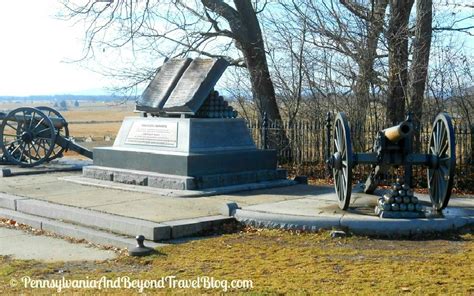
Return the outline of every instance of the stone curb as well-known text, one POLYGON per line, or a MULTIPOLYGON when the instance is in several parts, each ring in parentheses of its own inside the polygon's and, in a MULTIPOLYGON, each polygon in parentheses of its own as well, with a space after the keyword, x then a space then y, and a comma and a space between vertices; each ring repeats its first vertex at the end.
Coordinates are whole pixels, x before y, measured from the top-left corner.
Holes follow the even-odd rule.
POLYGON ((217 216, 211 216, 179 220, 172 221, 162 222, 161 223, 170 227, 171 229, 171 235, 172 239, 185 237, 194 235, 206 230, 210 230, 215 227, 219 226, 227 222, 236 220, 232 217, 219 215, 217 216))
POLYGON ((446 215, 446 217, 440 218, 404 219, 382 219, 377 217, 367 216, 358 216, 350 214, 327 216, 303 216, 273 213, 263 212, 241 209, 237 209, 235 216, 236 220, 244 224, 257 227, 274 228, 297 230, 316 231, 320 229, 343 228, 357 234, 368 235, 393 236, 402 235, 409 235, 425 233, 441 232, 458 229, 465 226, 474 225, 474 216, 460 216, 446 215))
POLYGON ((442 218, 398 219, 382 219, 377 217, 373 217, 362 219, 353 215, 344 215, 341 219, 341 227, 346 228, 357 234, 361 234, 387 236, 410 235, 425 233, 430 233, 443 232, 451 230, 455 230, 474 223, 474 217, 454 216, 449 216, 442 218))
POLYGON ((336 216, 313 216, 315 217, 280 214, 264 212, 254 211, 242 209, 237 209, 235 215, 236 220, 242 223, 253 226, 258 227, 275 228, 297 230, 295 229, 311 231, 317 231, 321 229, 328 229, 335 228, 340 226, 340 217, 336 216))
POLYGON ((0 217, 11 219, 38 229, 41 229, 45 227, 54 232, 58 229, 59 234, 68 235, 67 231, 72 232, 70 236, 77 237, 81 235, 74 234, 72 229, 80 229, 79 233, 83 233, 85 237, 80 237, 86 239, 89 233, 85 230, 89 229, 93 232, 103 233, 108 235, 111 232, 132 237, 141 234, 145 236, 147 240, 158 241, 181 238, 198 234, 203 231, 210 230, 223 224, 235 220, 231 215, 237 205, 233 203, 229 203, 222 207, 222 215, 200 217, 188 219, 168 221, 159 223, 151 221, 138 219, 92 210, 57 204, 45 201, 16 196, 0 193, 0 217), (66 233, 60 232, 63 228, 67 228, 66 233))
POLYGON ((26 197, 24 197, 12 195, 4 193, 0 193, 0 208, 5 208, 13 210, 16 210, 17 208, 17 201, 22 200, 29 199, 26 197))
MULTIPOLYGON (((65 237, 71 237, 77 239, 84 239, 87 241, 97 244, 122 248, 126 248, 137 245, 135 239, 93 229, 45 218, 26 214, 15 211, 4 209, 0 209, 0 216, 9 219, 14 220, 19 223, 28 225, 39 230, 49 231, 65 237)), ((163 244, 151 242, 147 242, 147 246, 155 248, 166 244, 163 244)))
POLYGON ((22 200, 17 200, 17 211, 28 214, 59 220, 69 221, 86 226, 94 227, 117 233, 128 235, 133 237, 139 234, 143 234, 147 239, 155 241, 171 239, 171 229, 169 226, 154 222, 110 214, 102 212, 51 203, 49 202, 31 199, 24 199, 22 200))

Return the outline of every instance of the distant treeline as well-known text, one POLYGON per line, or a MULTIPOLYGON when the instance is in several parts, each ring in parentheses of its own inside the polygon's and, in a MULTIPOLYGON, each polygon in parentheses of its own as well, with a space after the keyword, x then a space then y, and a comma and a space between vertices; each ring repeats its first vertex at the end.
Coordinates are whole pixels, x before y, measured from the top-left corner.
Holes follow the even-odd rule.
POLYGON ((77 101, 115 101, 126 100, 135 101, 137 98, 128 96, 106 95, 75 95, 65 94, 63 95, 43 95, 21 96, 0 96, 0 101, 14 101, 12 102, 21 101, 72 101, 70 100, 77 101))

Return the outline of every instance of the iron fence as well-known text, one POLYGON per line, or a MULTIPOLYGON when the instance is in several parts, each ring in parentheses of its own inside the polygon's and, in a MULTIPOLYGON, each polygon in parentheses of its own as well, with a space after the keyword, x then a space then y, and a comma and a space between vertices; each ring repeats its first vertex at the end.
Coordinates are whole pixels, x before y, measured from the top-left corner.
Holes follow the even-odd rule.
MULTIPOLYGON (((327 155, 328 141, 326 119, 323 115, 320 119, 311 121, 306 120, 288 121, 273 121, 247 120, 248 127, 258 147, 262 149, 266 146, 277 149, 279 165, 289 170, 292 175, 306 175, 317 178, 328 178, 328 173, 325 162, 327 155)), ((456 166, 455 187, 462 189, 474 189, 474 126, 470 126, 460 123, 455 123, 456 151, 456 166)), ((362 127, 362 128, 351 126, 351 136, 354 152, 367 152, 371 151, 377 132, 385 127, 376 128, 362 127)), ((422 125, 418 128, 420 132, 420 142, 415 148, 415 152, 426 152, 431 134, 431 125, 422 125)), ((426 187, 426 168, 419 166, 414 166, 413 173, 414 183, 422 187, 426 187)), ((369 165, 359 165, 354 168, 353 173, 354 180, 364 182, 371 169, 369 165)), ((390 182, 403 173, 401 168, 388 174, 385 179, 390 182)))

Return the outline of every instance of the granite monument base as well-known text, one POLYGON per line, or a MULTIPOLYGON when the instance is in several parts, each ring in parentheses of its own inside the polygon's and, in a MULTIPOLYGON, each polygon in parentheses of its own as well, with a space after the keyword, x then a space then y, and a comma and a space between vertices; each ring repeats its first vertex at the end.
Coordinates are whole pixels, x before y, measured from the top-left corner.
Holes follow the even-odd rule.
POLYGON ((83 169, 83 176, 95 179, 120 183, 135 185, 147 186, 157 188, 180 190, 197 190, 237 185, 254 183, 277 180, 286 179, 287 175, 286 170, 280 169, 237 172, 231 173, 194 176, 186 176, 163 174, 143 171, 96 166, 88 166, 83 169))
POLYGON ((84 177, 129 184, 162 188, 166 189, 195 190, 269 181, 287 178, 286 170, 277 169, 277 156, 275 150, 261 150, 256 148, 248 129, 243 119, 164 118, 148 118, 130 117, 125 119, 113 147, 102 147, 94 149, 94 155, 93 166, 85 167, 82 172, 84 177))

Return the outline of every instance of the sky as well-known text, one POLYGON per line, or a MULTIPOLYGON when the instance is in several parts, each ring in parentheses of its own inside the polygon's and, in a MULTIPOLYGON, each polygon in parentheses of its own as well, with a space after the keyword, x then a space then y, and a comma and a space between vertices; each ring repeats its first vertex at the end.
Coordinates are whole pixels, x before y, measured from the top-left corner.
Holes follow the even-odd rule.
MULTIPOLYGON (((61 11, 61 5, 58 0, 1 0, 0 14, 0 96, 20 96, 66 94, 80 94, 84 95, 111 94, 110 88, 117 84, 90 69, 102 67, 97 60, 95 64, 86 68, 83 64, 70 62, 78 59, 82 56, 84 31, 83 25, 59 19, 55 16, 61 11)), ((139 62, 129 58, 131 53, 121 52, 124 56, 105 59, 121 65, 139 62)), ((473 48, 474 38, 471 37, 467 47, 473 48)), ((468 4, 471 0, 455 0, 468 4)), ((109 52, 104 51, 99 54, 107 56, 109 52)))
POLYGON ((110 82, 100 75, 82 67, 77 63, 71 63, 67 62, 81 57, 83 45, 83 28, 70 22, 58 19, 56 15, 61 7, 57 0, 7 0, 1 2, 0 17, 0 96, 18 96, 64 94, 108 94, 107 88, 110 82))

